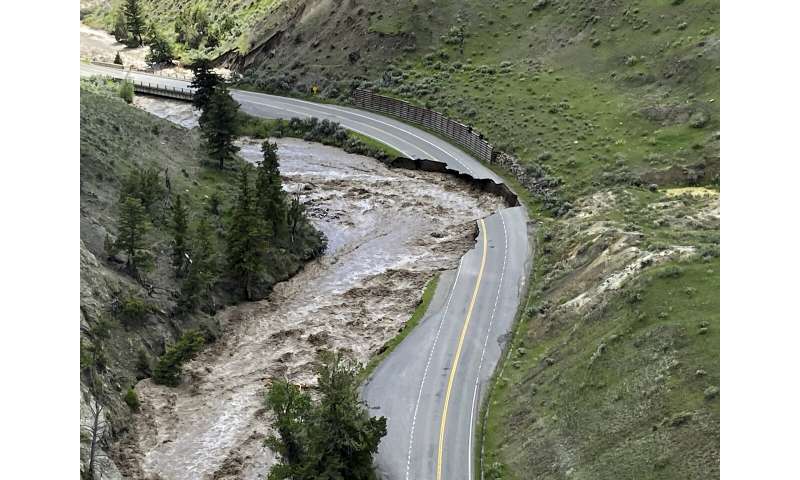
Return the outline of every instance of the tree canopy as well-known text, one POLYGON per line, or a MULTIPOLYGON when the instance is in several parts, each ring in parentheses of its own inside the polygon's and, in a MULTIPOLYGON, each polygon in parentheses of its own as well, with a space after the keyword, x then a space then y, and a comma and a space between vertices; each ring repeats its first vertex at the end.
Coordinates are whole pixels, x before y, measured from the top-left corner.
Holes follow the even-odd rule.
POLYGON ((145 21, 139 0, 126 0, 123 9, 128 33, 130 34, 129 39, 129 45, 135 47, 141 46, 144 42, 142 37, 145 29, 145 21))
POLYGON ((267 439, 266 444, 279 454, 280 460, 269 473, 269 480, 331 480, 338 479, 361 480, 376 480, 372 462, 380 441, 387 433, 385 417, 370 417, 364 404, 359 400, 357 374, 360 366, 338 353, 323 353, 321 366, 317 369, 319 398, 318 402, 312 402, 309 396, 297 387, 280 380, 273 383, 266 396, 266 407, 275 414, 278 434, 267 439))

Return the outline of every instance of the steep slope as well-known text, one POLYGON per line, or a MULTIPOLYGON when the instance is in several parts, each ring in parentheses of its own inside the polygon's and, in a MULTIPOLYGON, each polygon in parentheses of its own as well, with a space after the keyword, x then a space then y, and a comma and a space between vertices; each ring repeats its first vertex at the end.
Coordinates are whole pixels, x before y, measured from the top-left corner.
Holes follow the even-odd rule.
MULTIPOLYGON (((127 392, 138 380, 151 376, 156 359, 189 330, 199 330, 206 342, 214 341, 220 332, 219 322, 214 315, 218 309, 240 300, 232 285, 221 275, 208 299, 197 311, 187 312, 177 306, 181 282, 176 276, 171 260, 172 233, 170 220, 176 195, 180 194, 189 211, 189 223, 192 230, 201 216, 208 219, 212 227, 212 240, 220 265, 224 247, 223 236, 238 179, 236 169, 219 171, 203 165, 208 160, 197 132, 178 127, 127 104, 116 95, 116 87, 101 81, 81 81, 81 239, 80 250, 81 272, 81 446, 82 471, 85 471, 89 450, 90 407, 96 397, 104 409, 103 417, 108 425, 101 437, 101 449, 110 457, 100 464, 112 478, 118 468, 132 476, 127 459, 118 452, 107 451, 112 440, 126 434, 135 405, 135 393, 127 392), (151 171, 157 183, 149 185, 156 198, 147 214, 150 226, 146 235, 146 245, 152 257, 153 268, 136 279, 125 266, 126 257, 108 246, 119 236, 119 197, 130 174, 143 169, 151 171)), ((324 247, 324 238, 305 221, 298 229, 297 238, 290 249, 273 253, 268 269, 259 286, 259 295, 263 297, 275 283, 289 278, 324 247)))

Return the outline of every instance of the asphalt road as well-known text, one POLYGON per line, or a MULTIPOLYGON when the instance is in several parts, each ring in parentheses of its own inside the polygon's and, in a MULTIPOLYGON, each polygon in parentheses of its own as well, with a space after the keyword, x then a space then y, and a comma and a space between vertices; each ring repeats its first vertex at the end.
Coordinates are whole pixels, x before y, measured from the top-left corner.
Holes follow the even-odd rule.
MULTIPOLYGON (((388 420, 388 435, 381 443, 375 463, 383 479, 460 480, 478 477, 474 471, 475 429, 485 388, 500 357, 523 293, 523 286, 529 270, 532 250, 528 242, 526 213, 523 206, 505 209, 479 221, 480 232, 475 247, 464 256, 456 272, 444 272, 427 313, 415 330, 384 360, 364 386, 362 396, 374 415, 385 415, 388 420)), ((391 146, 410 158, 424 158, 446 162, 449 167, 477 178, 490 178, 498 182, 500 178, 464 151, 429 133, 391 118, 360 110, 232 89, 231 94, 249 114, 270 118, 309 117, 326 118, 391 146)), ((99 74, 120 77, 126 76, 172 87, 188 87, 185 81, 117 70, 93 65, 81 64, 81 76, 99 74)))

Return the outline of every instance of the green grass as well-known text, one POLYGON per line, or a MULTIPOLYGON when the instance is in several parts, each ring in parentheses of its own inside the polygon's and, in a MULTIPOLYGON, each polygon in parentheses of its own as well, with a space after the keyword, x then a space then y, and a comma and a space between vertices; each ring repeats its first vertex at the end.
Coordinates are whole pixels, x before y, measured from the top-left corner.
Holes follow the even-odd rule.
POLYGON ((371 148, 384 153, 389 159, 394 159, 399 157, 403 157, 403 154, 394 148, 387 145, 380 141, 354 131, 348 130, 350 136, 359 140, 366 145, 371 148))
POLYGON ((418 324, 425 314, 435 293, 439 278, 439 274, 436 274, 428 283, 423 292, 421 300, 410 318, 405 324, 400 332, 385 344, 380 353, 372 357, 365 367, 359 373, 359 382, 366 380, 374 371, 377 367, 408 335, 418 324))
MULTIPOLYGON (((304 139, 309 132, 307 128, 302 128, 295 130, 289 127, 289 121, 282 119, 266 119, 253 116, 239 111, 237 135, 261 139, 286 136, 304 139)), ((349 152, 363 154, 379 158, 384 157, 389 160, 404 156, 401 152, 377 140, 354 131, 345 129, 347 134, 346 140, 355 139, 357 145, 355 149, 351 148, 347 142, 338 142, 334 136, 317 136, 309 140, 344 149, 349 152)))
MULTIPOLYGON (((170 42, 175 42, 174 25, 179 13, 183 11, 189 11, 196 6, 203 7, 208 14, 209 26, 216 29, 229 22, 233 28, 222 32, 219 47, 190 50, 183 45, 177 44, 176 54, 187 60, 200 53, 213 57, 234 48, 246 51, 252 47, 251 39, 258 37, 254 33, 254 27, 276 22, 269 17, 275 7, 281 4, 283 0, 194 0, 187 2, 172 0, 143 0, 141 2, 146 21, 155 23, 166 35, 170 42)), ((101 4, 82 18, 82 22, 91 27, 111 31, 114 20, 114 9, 123 2, 115 1, 101 4)))
POLYGON ((502 478, 561 478, 568 469, 575 478, 711 478, 719 473, 719 398, 706 398, 704 390, 719 386, 719 258, 705 261, 696 258, 685 262, 673 262, 648 270, 599 311, 577 320, 573 327, 566 325, 545 332, 530 327, 517 339, 508 365, 489 399, 492 410, 486 428, 487 467, 495 464, 502 478), (675 426, 682 414, 689 416, 689 421, 675 426), (570 452, 570 459, 558 452, 570 452), (553 358, 552 366, 544 360, 553 358), (702 369, 706 375, 695 374, 702 369))

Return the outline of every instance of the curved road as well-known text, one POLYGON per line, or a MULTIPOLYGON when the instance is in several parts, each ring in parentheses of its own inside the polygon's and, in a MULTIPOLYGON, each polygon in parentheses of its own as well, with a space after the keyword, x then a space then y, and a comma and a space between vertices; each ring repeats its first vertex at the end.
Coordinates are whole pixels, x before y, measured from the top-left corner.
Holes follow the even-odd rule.
MULTIPOLYGON (((499 359, 518 307, 530 266, 532 250, 528 242, 526 213, 522 206, 502 210, 478 222, 480 231, 475 247, 464 256, 457 270, 443 273, 428 312, 416 328, 379 366, 363 388, 362 396, 374 415, 385 415, 388 420, 388 435, 382 441, 375 461, 382 478, 394 480, 473 479, 475 428, 485 387, 499 359)), ((446 162, 449 167, 477 178, 490 178, 500 183, 500 178, 467 153, 431 134, 391 118, 361 110, 233 89, 232 94, 245 112, 266 118, 313 117, 335 121, 345 127, 381 141, 411 158, 424 158, 446 162)), ((81 76, 99 75, 126 77, 171 87, 188 88, 185 81, 81 63, 81 76)))

